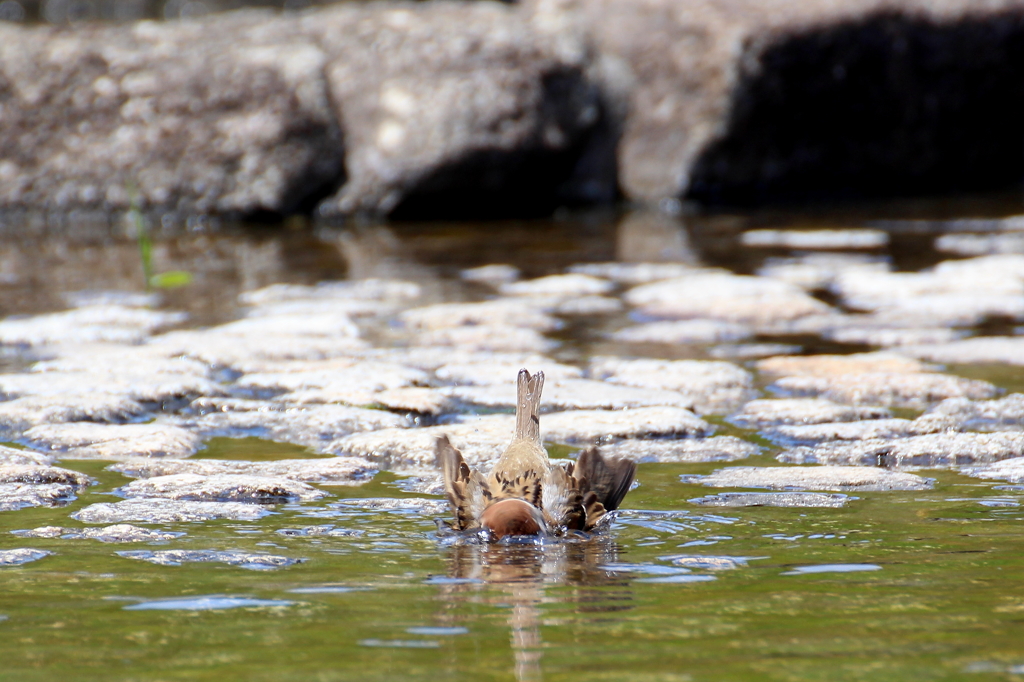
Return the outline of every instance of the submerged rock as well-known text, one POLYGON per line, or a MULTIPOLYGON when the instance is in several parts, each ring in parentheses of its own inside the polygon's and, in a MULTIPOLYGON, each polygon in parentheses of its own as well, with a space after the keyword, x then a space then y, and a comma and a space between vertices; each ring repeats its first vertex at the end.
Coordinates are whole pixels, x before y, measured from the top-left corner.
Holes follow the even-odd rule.
POLYGON ((0 438, 14 439, 30 428, 38 425, 71 422, 91 422, 124 423, 142 414, 145 410, 138 402, 125 396, 98 392, 62 393, 52 395, 39 395, 0 402, 0 438))
POLYGON ((16 548, 18 549, 0 550, 0 567, 21 565, 32 562, 53 554, 51 551, 25 548, 16 548))
POLYGON ((630 386, 677 391, 690 400, 694 410, 701 414, 721 413, 731 411, 756 395, 753 386, 753 377, 749 372, 729 362, 684 360, 673 361, 641 359, 625 359, 609 357, 596 357, 591 360, 589 375, 595 379, 630 386))
POLYGON ((979 337, 941 343, 929 343, 901 348, 901 351, 913 356, 948 364, 969 364, 994 363, 1024 366, 1024 337, 979 337))
POLYGON ((127 558, 141 560, 164 566, 179 566, 184 563, 211 562, 255 570, 270 570, 289 566, 306 560, 301 558, 292 558, 267 554, 251 553, 238 550, 219 551, 215 550, 162 550, 156 551, 142 550, 118 551, 118 555, 127 558))
POLYGON ((835 422, 853 422, 861 420, 885 419, 891 416, 891 412, 885 407, 842 405, 818 398, 795 398, 793 399, 761 399, 748 402, 740 410, 729 417, 729 421, 738 426, 758 429, 773 426, 815 424, 835 422))
POLYGON ((10 531, 16 535, 22 537, 75 539, 91 539, 107 543, 152 542, 164 542, 181 537, 185 533, 157 531, 128 524, 119 524, 100 528, 67 528, 52 526, 41 527, 30 530, 22 530, 10 531))
POLYGON ((1024 456, 1016 457, 979 467, 969 467, 960 470, 962 474, 978 478, 989 479, 999 479, 1008 481, 1014 484, 1024 483, 1024 456))
POLYGON ((248 502, 264 504, 273 504, 292 501, 309 501, 323 498, 326 493, 304 483, 283 477, 272 477, 241 474, 215 474, 206 476, 192 473, 184 473, 140 479, 119 488, 116 492, 128 498, 165 498, 175 500, 227 502, 248 502))
POLYGON ((0 511, 9 511, 32 507, 51 507, 64 506, 76 498, 75 494, 78 489, 73 485, 58 483, 50 483, 36 484, 15 482, 17 483, 0 483, 0 511))
POLYGON ((185 501, 164 499, 133 499, 114 503, 100 503, 91 505, 71 515, 75 519, 84 523, 98 524, 109 523, 117 524, 131 521, 151 523, 168 523, 202 521, 217 519, 226 519, 250 521, 256 520, 270 513, 264 506, 234 502, 185 501))
POLYGON ((734 461, 759 454, 764 449, 759 446, 732 436, 673 440, 628 440, 600 447, 602 454, 606 456, 629 458, 639 463, 654 462, 662 463, 677 462, 693 463, 721 461, 734 461))
POLYGON ((731 570, 746 567, 749 559, 745 557, 694 555, 671 555, 659 557, 659 561, 670 561, 673 565, 695 570, 731 570))
POLYGON ((718 320, 697 320, 654 322, 627 327, 613 333, 610 337, 612 341, 623 343, 688 344, 707 344, 744 339, 754 335, 753 329, 747 326, 718 320))
POLYGON ((1024 456, 1024 432, 970 433, 944 432, 903 438, 823 443, 813 447, 797 447, 777 455, 780 462, 800 464, 857 465, 872 467, 945 467, 975 463, 983 463, 1024 456))
POLYGON ((790 445, 828 441, 846 441, 876 439, 891 439, 920 434, 918 423, 905 419, 873 419, 855 422, 844 422, 798 425, 780 425, 761 432, 764 437, 777 444, 790 445))
POLYGON ((606 443, 625 438, 710 436, 715 428, 688 410, 675 407, 643 407, 608 411, 604 410, 579 410, 547 414, 542 421, 542 433, 546 441, 571 444, 591 444, 606 443))
POLYGON ((904 490, 923 490, 931 487, 934 481, 912 474, 867 467, 845 466, 818 466, 814 467, 734 467, 717 470, 708 476, 685 475, 680 477, 684 483, 699 484, 712 487, 763 488, 779 490, 869 491, 904 490))
POLYGON ((646 314, 658 317, 679 319, 694 318, 707 318, 764 327, 790 322, 806 316, 824 314, 831 310, 828 305, 810 296, 799 288, 776 279, 728 274, 697 274, 673 280, 666 280, 639 286, 626 293, 625 300, 646 314))
POLYGON ((204 476, 228 474, 263 477, 278 477, 303 482, 324 485, 360 485, 371 479, 377 472, 376 467, 367 460, 353 457, 301 459, 254 462, 235 460, 194 459, 184 460, 136 458, 127 460, 111 465, 108 469, 133 478, 149 478, 179 474, 193 474, 204 476))
POLYGON ((197 451, 201 445, 200 436, 179 427, 160 424, 111 425, 82 422, 37 426, 25 432, 24 437, 32 447, 57 454, 58 458, 116 460, 139 456, 180 458, 189 457, 197 451))
MULTIPOLYGON (((550 381, 545 384, 542 407, 548 410, 555 411, 586 409, 619 410, 629 408, 659 406, 668 406, 689 408, 693 405, 689 397, 674 391, 618 385, 583 379, 567 379, 559 381, 550 381)), ((516 401, 516 387, 511 381, 484 386, 457 386, 445 389, 447 394, 462 402, 494 408, 515 409, 516 401)))
POLYGON ((765 506, 786 507, 817 507, 836 508, 843 507, 852 499, 858 499, 842 494, 813 493, 807 492, 777 492, 769 493, 731 492, 691 499, 690 502, 704 506, 733 507, 765 506))
POLYGON ((976 399, 993 398, 999 390, 989 382, 933 373, 879 372, 863 372, 828 376, 796 376, 784 377, 776 381, 769 387, 783 395, 796 396, 817 396, 837 402, 858 405, 862 404, 921 409, 948 398, 961 397, 976 399))

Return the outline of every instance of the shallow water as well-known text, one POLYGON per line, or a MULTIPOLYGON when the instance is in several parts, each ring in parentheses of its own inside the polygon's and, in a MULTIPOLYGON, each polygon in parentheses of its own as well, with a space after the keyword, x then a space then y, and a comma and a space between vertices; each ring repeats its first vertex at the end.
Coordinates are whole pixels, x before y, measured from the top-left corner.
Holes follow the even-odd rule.
MULTIPOLYGON (((1016 679, 1024 673, 1024 489, 938 470, 915 472, 936 479, 934 490, 908 492, 855 492, 842 507, 703 507, 690 500, 733 491, 681 483, 680 475, 708 474, 724 464, 640 464, 636 488, 610 531, 593 538, 500 545, 453 544, 438 538, 433 516, 400 509, 385 512, 338 499, 419 497, 401 490, 396 475, 384 472, 362 487, 326 488, 332 495, 314 503, 280 505, 258 522, 215 521, 166 525, 187 535, 164 543, 111 545, 92 540, 21 538, 7 532, 49 525, 80 527, 68 515, 95 502, 116 501, 109 492, 130 480, 104 469, 106 462, 62 461, 100 481, 67 507, 0 512, 0 549, 28 547, 54 553, 22 566, 0 567, 0 680, 579 680, 903 680, 1016 679), (116 553, 167 550, 234 550, 303 560, 271 571, 221 563, 157 565, 116 553), (319 534, 302 530, 328 524, 339 533, 319 534)), ((533 224, 400 226, 278 234, 165 237, 157 269, 191 269, 201 287, 164 293, 163 306, 192 312, 191 326, 233 319, 237 292, 278 281, 307 282, 346 276, 397 275, 429 284, 434 301, 480 294, 453 279, 459 268, 494 262, 512 262, 529 277, 555 272, 574 262, 617 260, 696 260, 753 273, 773 251, 739 247, 737 233, 751 227, 888 225, 893 237, 888 252, 898 267, 915 270, 949 257, 931 250, 936 231, 912 219, 1021 212, 1020 198, 925 205, 890 205, 846 211, 691 217, 684 232, 670 230, 671 222, 605 214, 576 216, 533 224)), ((77 289, 138 289, 132 243, 56 241, 31 251, 28 242, 8 244, 39 267, 4 284, 3 315, 61 309, 63 294, 77 289), (44 278, 60 257, 67 268, 44 278)), ((625 322, 577 320, 557 334, 566 342, 555 354, 563 361, 626 351, 600 334, 625 322)), ((319 456, 297 446, 250 439, 215 439, 197 457, 261 460, 319 456)), ((1024 390, 1024 370, 988 365, 949 367, 961 376, 986 379, 1009 391, 1024 390)), ((712 418, 720 435, 736 435, 768 447, 755 433, 712 418)), ((806 352, 861 350, 813 339, 799 339, 806 352)), ((776 467, 776 447, 738 464, 776 467)), ((678 357, 705 357, 703 350, 686 347, 678 357)), ((656 346, 649 352, 667 358, 672 350, 656 346)), ((0 370, 23 367, 16 357, 0 370)))

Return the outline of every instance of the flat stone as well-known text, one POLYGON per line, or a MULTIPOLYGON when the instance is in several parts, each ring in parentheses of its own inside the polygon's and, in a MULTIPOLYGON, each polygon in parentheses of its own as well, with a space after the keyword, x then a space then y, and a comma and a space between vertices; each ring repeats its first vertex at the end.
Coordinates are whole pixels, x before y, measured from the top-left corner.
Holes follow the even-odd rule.
POLYGON ((771 506, 776 507, 814 507, 837 508, 844 507, 850 499, 857 499, 846 495, 837 493, 781 492, 767 493, 731 492, 691 499, 690 502, 704 506, 731 507, 771 506))
POLYGON ((184 460, 137 458, 126 460, 112 465, 107 468, 132 478, 149 478, 180 474, 196 474, 202 476, 211 476, 229 474, 261 477, 286 478, 295 481, 325 485, 360 485, 370 480, 378 471, 368 460, 352 457, 333 458, 299 459, 251 462, 238 460, 193 459, 184 460))
POLYGON ((215 550, 132 550, 117 552, 118 555, 127 558, 141 560, 161 566, 178 566, 184 563, 222 563, 232 566, 255 570, 271 570, 285 567, 305 561, 305 559, 266 554, 252 553, 236 550, 219 551, 215 550))
POLYGON ((567 296, 572 297, 590 295, 599 295, 611 292, 615 287, 614 283, 602 278, 580 273, 570 273, 559 275, 552 275, 530 280, 525 280, 504 284, 499 289, 501 294, 513 296, 567 296))
POLYGON ((15 345, 19 344, 33 346, 71 342, 79 343, 110 342, 129 344, 138 343, 156 330, 182 323, 188 317, 183 313, 152 310, 115 305, 98 305, 18 319, 5 319, 0 322, 0 343, 15 345))
POLYGON ((745 404, 742 409, 729 417, 728 421, 740 427, 759 429, 773 426, 811 424, 820 424, 834 422, 851 422, 868 419, 873 420, 891 417, 891 413, 887 408, 843 405, 816 398, 764 399, 754 400, 745 404))
MULTIPOLYGON (((689 408, 693 405, 690 397, 675 391, 617 385, 609 383, 584 379, 567 379, 560 381, 546 381, 543 394, 542 411, 559 411, 579 409, 593 409, 616 410, 635 407, 668 406, 689 408)), ((444 389, 447 395, 462 402, 494 408, 516 409, 516 387, 511 381, 502 383, 484 386, 455 386, 444 389)))
POLYGON ((294 391, 308 389, 325 389, 337 386, 345 390, 359 390, 373 392, 427 383, 430 377, 422 370, 395 364, 369 361, 359 362, 345 360, 340 362, 308 363, 295 363, 292 367, 280 366, 276 372, 251 373, 239 378, 236 384, 238 388, 251 390, 294 391))
POLYGON ((898 347, 925 344, 948 343, 966 335, 966 331, 940 327, 910 327, 890 326, 892 323, 884 323, 879 326, 868 325, 862 326, 844 326, 827 330, 821 335, 826 339, 847 344, 859 344, 884 347, 898 347))
POLYGON ((731 363, 716 361, 681 360, 675 361, 640 359, 636 360, 607 357, 594 357, 587 372, 593 379, 642 388, 661 389, 680 392, 690 400, 694 410, 700 414, 718 414, 730 412, 757 395, 753 388, 753 377, 749 372, 731 363))
POLYGON ((179 427, 160 424, 144 424, 112 425, 81 422, 45 425, 34 427, 25 432, 24 437, 32 447, 57 454, 59 458, 117 460, 135 456, 184 458, 193 455, 201 445, 200 436, 179 427))
POLYGON ((45 484, 56 484, 69 485, 77 489, 86 487, 94 483, 89 477, 76 471, 52 466, 5 464, 0 464, 0 484, 19 483, 36 485, 45 484))
POLYGON ((477 352, 481 351, 539 353, 545 353, 554 349, 559 345, 557 341, 545 337, 533 329, 498 324, 485 326, 470 326, 439 329, 422 332, 415 337, 416 344, 423 346, 451 346, 455 353, 464 351, 477 352))
POLYGON ((1024 457, 1015 457, 979 467, 968 467, 961 469, 960 473, 977 478, 1006 480, 1014 484, 1024 483, 1024 457))
POLYGON ((15 535, 22 537, 72 539, 91 539, 107 543, 154 542, 164 542, 181 537, 185 533, 157 531, 128 524, 119 524, 100 528, 67 528, 52 526, 41 527, 29 530, 22 530, 10 531, 15 535))
POLYGON ((446 500, 419 498, 351 498, 332 503, 329 507, 336 508, 353 508, 377 511, 383 511, 405 513, 415 513, 433 516, 449 513, 450 508, 446 500))
POLYGON ((412 426, 412 421, 409 417, 384 411, 339 405, 319 405, 313 404, 297 406, 264 401, 229 399, 202 399, 193 403, 193 407, 201 416, 180 419, 182 424, 206 437, 238 437, 253 436, 275 441, 304 445, 321 451, 330 442, 348 434, 376 430, 412 426))
MULTIPOLYGON (((485 417, 465 418, 459 423, 448 424, 421 428, 383 429, 342 437, 331 443, 324 451, 334 454, 361 457, 387 470, 414 474, 424 472, 436 475, 435 452, 436 439, 443 435, 447 435, 455 447, 459 449, 470 466, 479 467, 494 462, 511 441, 515 422, 513 415, 490 415, 485 417)), ((546 432, 550 414, 542 422, 542 433, 546 432)))
POLYGON ((829 441, 857 441, 873 439, 889 440, 919 434, 915 421, 904 419, 872 419, 863 421, 792 425, 780 425, 762 432, 763 436, 774 443, 784 445, 810 444, 829 441))
POLYGON ((43 558, 52 554, 50 551, 26 548, 16 548, 18 549, 0 550, 0 567, 15 566, 26 564, 43 558))
POLYGON ((864 249, 878 249, 887 246, 889 242, 889 233, 879 230, 861 228, 857 229, 782 230, 778 229, 759 229, 746 231, 741 234, 740 241, 743 246, 750 247, 795 249, 806 250, 833 250, 838 251, 864 249))
POLYGON ((215 330, 218 335, 226 336, 257 337, 267 335, 271 336, 283 334, 290 336, 338 338, 343 337, 355 338, 359 336, 359 328, 345 312, 321 312, 313 313, 306 311, 302 313, 269 315, 264 310, 264 314, 254 315, 218 326, 215 330))
POLYGON ((994 363, 1024 366, 1024 337, 978 337, 943 343, 933 343, 904 347, 899 349, 906 354, 946 364, 971 364, 994 363))
POLYGON ((644 407, 616 410, 578 410, 548 414, 542 419, 541 430, 546 441, 571 444, 591 444, 606 443, 625 438, 678 437, 710 436, 714 430, 712 426, 686 409, 675 407, 644 407))
POLYGON ((994 397, 998 392, 997 388, 988 382, 947 375, 931 373, 914 373, 864 372, 829 376, 798 376, 784 377, 775 381, 770 388, 785 396, 813 396, 825 398, 839 403, 875 405, 922 409, 947 398, 958 397, 981 399, 994 397))
POLYGON ((118 344, 91 343, 87 344, 69 343, 48 346, 45 351, 54 357, 32 364, 32 372, 81 373, 101 375, 124 375, 131 376, 151 374, 168 375, 187 375, 206 378, 213 378, 212 368, 205 363, 189 358, 178 356, 169 356, 158 347, 146 344, 128 347, 118 344))
POLYGON ((27 450, 22 450, 6 446, 0 445, 0 466, 7 465, 29 465, 46 466, 52 464, 56 458, 46 454, 27 450))
POLYGON ((241 474, 224 474, 202 475, 191 473, 183 473, 140 479, 119 488, 116 492, 128 498, 164 498, 176 500, 227 502, 247 502, 263 504, 272 504, 294 501, 310 501, 322 498, 326 493, 302 482, 282 477, 272 477, 241 474))
POLYGON ((519 279, 520 275, 520 270, 513 266, 506 264, 490 264, 460 271, 460 277, 465 281, 489 285, 495 288, 503 284, 513 282, 519 279))
POLYGON ((789 354, 798 354, 803 350, 802 346, 787 344, 753 343, 746 344, 723 344, 712 348, 707 351, 710 356, 717 359, 728 359, 743 360, 761 358, 789 354))
POLYGON ((351 301, 369 301, 377 303, 390 303, 407 304, 420 298, 423 294, 422 286, 415 282, 397 279, 375 278, 327 281, 312 285, 278 283, 259 289, 244 292, 239 295, 239 302, 244 305, 256 306, 301 300, 320 300, 336 302, 351 301))
POLYGON ((917 418, 915 423, 921 432, 948 430, 973 430, 982 431, 1021 430, 1024 426, 1024 394, 1014 393, 995 400, 974 401, 964 398, 954 398, 943 401, 917 418))
POLYGON ((263 361, 320 360, 342 357, 350 357, 369 347, 368 342, 352 337, 304 337, 283 333, 258 337, 246 337, 219 333, 215 328, 211 330, 195 331, 178 331, 162 335, 151 340, 149 345, 161 348, 168 355, 181 355, 199 360, 214 366, 225 367, 242 372, 248 371, 251 363, 263 361))
POLYGON ((662 280, 679 278, 702 272, 706 273, 713 270, 682 263, 640 263, 607 262, 603 263, 589 263, 573 265, 569 268, 570 272, 588 275, 599 278, 610 280, 620 284, 629 285, 645 284, 662 280))
POLYGON ((991 462, 1024 456, 1024 432, 972 433, 945 432, 893 439, 880 439, 846 442, 826 442, 813 447, 798 447, 785 451, 776 457, 779 461, 797 464, 857 465, 872 467, 948 467, 991 462))
POLYGON ((868 467, 844 466, 818 466, 814 467, 732 467, 718 470, 707 476, 684 475, 680 478, 684 483, 699 484, 712 487, 753 488, 765 488, 779 490, 850 491, 922 490, 932 487, 933 481, 913 474, 868 467))
POLYGON ((346 389, 337 384, 330 387, 293 391, 274 397, 273 402, 289 406, 300 406, 322 404, 342 404, 357 407, 371 407, 381 406, 390 410, 408 412, 436 416, 454 410, 454 402, 439 389, 412 387, 387 390, 377 392, 357 389, 346 389))
POLYGON ((756 366, 759 371, 766 374, 786 376, 804 375, 811 376, 832 376, 859 372, 918 373, 932 369, 929 365, 909 357, 891 352, 873 352, 841 355, 785 356, 769 358, 758 361, 756 366))
POLYGON ((127 399, 142 402, 161 402, 174 399, 202 395, 221 395, 224 391, 220 385, 204 377, 181 374, 133 374, 130 367, 118 373, 82 372, 53 372, 8 374, 0 375, 0 393, 10 397, 79 395, 88 387, 92 392, 123 396, 127 399))
POLYGON ((76 499, 77 488, 72 485, 57 483, 40 484, 22 483, 0 483, 0 511, 11 511, 31 507, 54 507, 63 506, 76 499))
POLYGON ((20 398, 0 403, 0 438, 15 439, 25 431, 37 425, 71 422, 90 422, 123 423, 144 413, 142 405, 126 396, 96 392, 64 393, 20 398))
POLYGON ((1024 254, 1024 232, 1011 232, 999 234, 983 234, 955 233, 942 235, 936 238, 934 245, 935 250, 945 253, 950 253, 965 256, 977 256, 995 254, 1024 254))
POLYGON ((731 570, 746 567, 748 562, 748 558, 742 557, 695 555, 672 555, 668 556, 658 557, 660 561, 668 561, 674 565, 694 570, 731 570))
POLYGON ((501 298, 493 300, 473 303, 445 303, 407 310, 399 315, 399 320, 412 330, 434 330, 473 325, 492 326, 503 326, 507 325, 532 329, 543 332, 556 330, 563 325, 555 318, 530 304, 529 300, 510 298, 501 298))
POLYGON ((625 306, 620 299, 611 296, 589 295, 590 296, 567 297, 556 297, 558 301, 552 301, 550 297, 534 297, 528 300, 539 302, 553 314, 565 317, 586 317, 603 316, 617 314, 624 310, 625 306))
POLYGON ((712 274, 700 274, 638 286, 625 294, 625 301, 652 316, 677 319, 696 318, 708 318, 759 326, 791 321, 806 316, 826 313, 831 309, 825 303, 813 298, 797 287, 778 280, 767 278, 716 273, 712 274))
POLYGON ((694 463, 724 461, 733 461, 760 454, 762 447, 732 436, 670 440, 627 440, 601 447, 602 455, 630 459, 639 463, 694 463))
POLYGON ((84 523, 99 524, 117 524, 132 521, 150 523, 172 523, 227 519, 243 521, 254 521, 270 513, 264 506, 236 502, 187 501, 163 499, 132 499, 114 503, 99 503, 91 505, 71 515, 75 519, 84 523))
POLYGON ((583 372, 578 367, 562 364, 542 356, 515 356, 511 358, 497 356, 492 359, 473 357, 465 360, 457 359, 436 369, 435 374, 442 381, 459 385, 470 385, 483 386, 512 384, 520 368, 528 368, 534 373, 542 371, 545 375, 545 381, 553 383, 582 378, 583 372))
POLYGON ((851 253, 812 253, 793 257, 781 258, 768 258, 762 267, 757 270, 757 275, 782 280, 807 291, 824 290, 829 289, 839 273, 854 269, 876 272, 888 272, 891 268, 888 258, 879 256, 851 253))
POLYGON ((613 333, 610 337, 614 342, 625 343, 690 344, 707 344, 745 339, 753 335, 753 330, 748 326, 716 320, 685 320, 683 321, 668 321, 647 323, 624 328, 613 333))
POLYGON ((365 531, 360 529, 338 528, 331 524, 325 524, 321 525, 307 526, 297 528, 292 528, 280 529, 275 532, 286 537, 360 537, 365 535, 365 531))

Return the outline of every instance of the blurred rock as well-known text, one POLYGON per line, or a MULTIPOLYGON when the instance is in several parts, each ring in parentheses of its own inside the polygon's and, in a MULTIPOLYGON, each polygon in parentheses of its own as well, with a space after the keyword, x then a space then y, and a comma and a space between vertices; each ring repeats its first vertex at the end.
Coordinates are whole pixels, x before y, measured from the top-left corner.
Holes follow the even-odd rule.
POLYGON ((796 464, 856 465, 868 467, 944 467, 977 463, 986 463, 1024 456, 1024 433, 1001 432, 995 433, 965 433, 947 432, 902 438, 823 443, 813 447, 797 447, 777 455, 779 461, 796 464))
POLYGON ((813 467, 732 467, 718 470, 707 476, 685 475, 680 478, 685 483, 697 483, 713 487, 748 488, 764 488, 780 490, 850 491, 923 490, 932 487, 933 481, 913 474, 866 467, 846 466, 817 466, 813 467))
POLYGON ((0 206, 69 209, 79 207, 126 209, 135 201, 140 207, 219 213, 293 210, 327 184, 337 184, 343 164, 342 143, 323 76, 328 57, 311 39, 300 34, 296 20, 250 11, 172 22, 142 22, 122 27, 80 26, 72 30, 0 25, 0 88, 7 92, 0 136, 0 206))
POLYGON ((192 473, 181 473, 140 479, 119 488, 117 492, 126 498, 164 498, 178 500, 225 502, 247 502, 263 504, 314 500, 322 498, 326 493, 304 483, 289 478, 261 476, 245 474, 223 474, 203 475, 192 473))
POLYGON ((114 503, 100 503, 91 505, 71 515, 75 519, 84 523, 110 523, 117 524, 130 521, 150 523, 167 523, 201 521, 217 519, 256 520, 270 513, 264 506, 235 502, 187 501, 161 499, 133 499, 114 503))
POLYGON ((270 570, 288 566, 305 561, 304 559, 265 554, 250 553, 238 550, 217 551, 213 550, 161 550, 157 551, 139 550, 116 552, 121 557, 136 559, 163 566, 178 566, 184 563, 203 562, 216 562, 253 570, 270 570))
POLYGON ((183 460, 136 458, 113 464, 108 469, 134 478, 146 478, 166 476, 176 474, 198 474, 204 476, 227 474, 267 477, 279 477, 309 483, 317 483, 321 485, 359 485, 370 480, 378 470, 367 461, 358 458, 346 457, 270 461, 264 462, 201 459, 183 460))
POLYGON ((619 173, 624 192, 634 200, 686 196, 708 201, 756 201, 774 198, 919 191, 924 187, 973 187, 1017 181, 1023 172, 1018 145, 1004 145, 1004 139, 1019 139, 1021 108, 1017 87, 1023 65, 1015 46, 1024 32, 1024 6, 1017 0, 978 3, 967 0, 852 0, 840 3, 823 0, 777 2, 703 0, 681 3, 674 0, 531 0, 535 25, 570 42, 592 44, 597 51, 595 75, 626 111, 618 153, 619 173))
POLYGON ((735 507, 760 506, 795 507, 818 507, 837 508, 844 507, 848 501, 855 498, 839 493, 781 492, 756 493, 746 492, 731 492, 691 499, 691 503, 706 506, 735 507))

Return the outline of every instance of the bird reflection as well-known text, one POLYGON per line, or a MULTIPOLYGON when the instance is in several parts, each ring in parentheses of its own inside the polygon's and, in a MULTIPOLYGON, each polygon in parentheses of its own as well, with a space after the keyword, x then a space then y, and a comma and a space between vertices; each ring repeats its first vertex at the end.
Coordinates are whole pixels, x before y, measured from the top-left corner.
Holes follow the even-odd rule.
POLYGON ((510 609, 508 620, 516 680, 535 682, 543 679, 542 668, 543 643, 540 629, 543 619, 542 604, 559 602, 576 603, 578 612, 586 613, 627 610, 632 607, 632 596, 628 579, 621 574, 602 568, 617 562, 621 548, 610 536, 584 537, 501 543, 457 543, 449 548, 447 576, 452 582, 442 585, 443 620, 454 622, 459 619, 466 602, 509 605, 510 609), (559 590, 557 596, 544 593, 548 587, 571 587, 570 591, 559 590))

